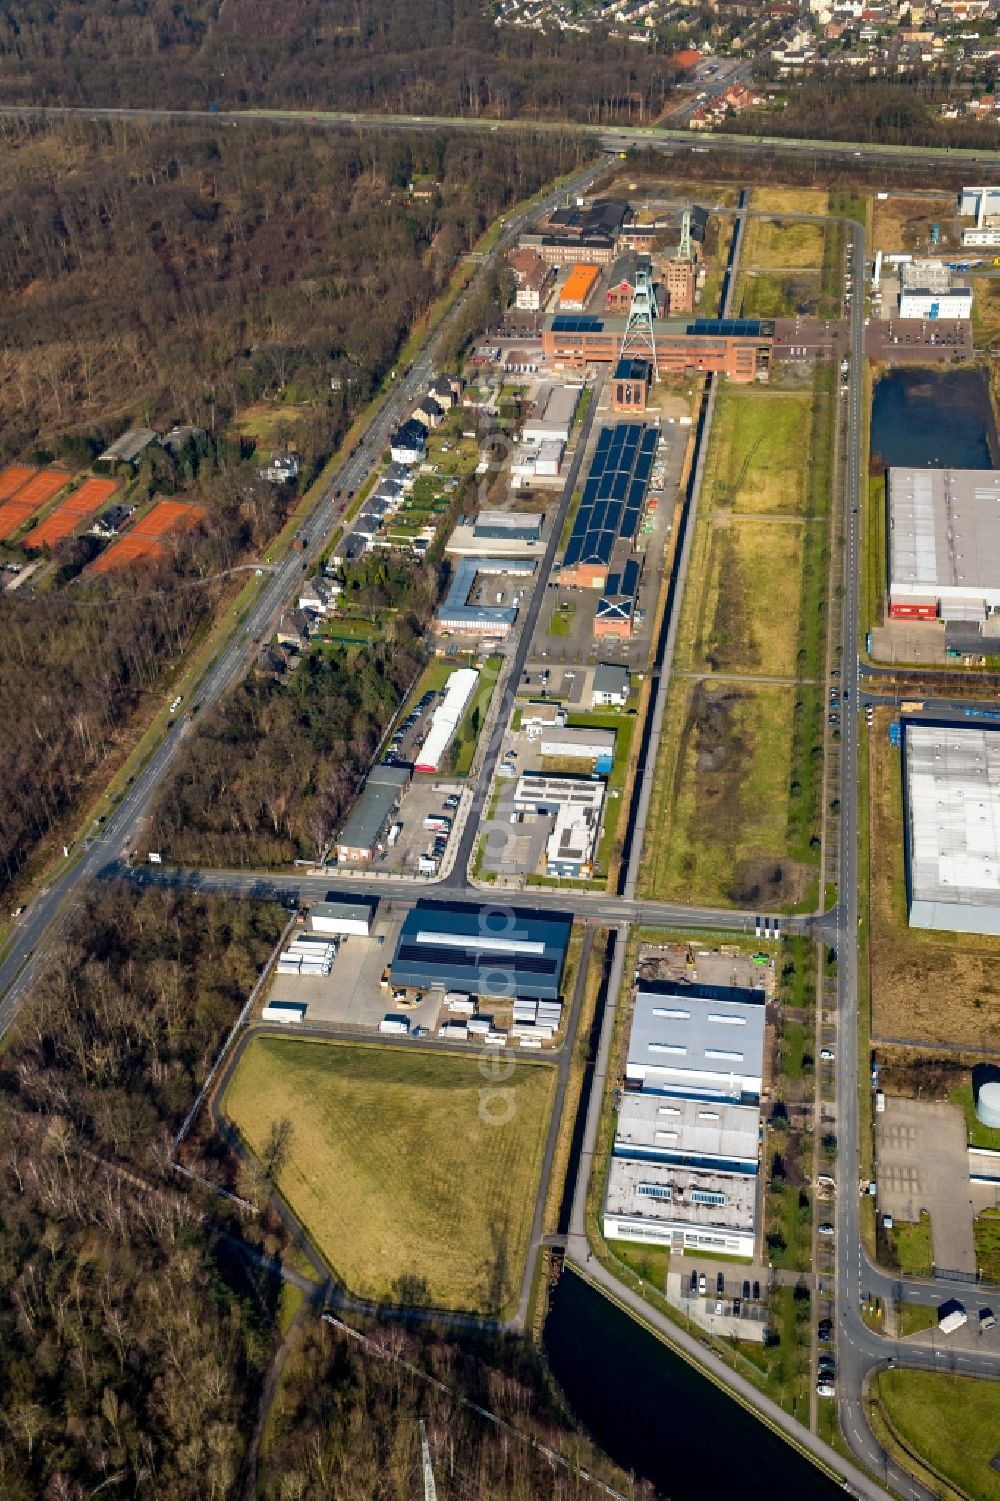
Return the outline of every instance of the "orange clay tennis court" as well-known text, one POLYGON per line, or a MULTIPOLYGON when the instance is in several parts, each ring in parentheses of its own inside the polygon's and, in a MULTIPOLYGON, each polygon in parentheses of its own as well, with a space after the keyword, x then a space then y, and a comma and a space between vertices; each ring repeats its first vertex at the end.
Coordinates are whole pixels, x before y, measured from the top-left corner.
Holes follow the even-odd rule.
POLYGON ((36 472, 35 468, 20 464, 8 466, 0 474, 0 501, 5 501, 13 496, 16 491, 36 472))
POLYGON ((162 552, 162 538, 172 530, 193 528, 203 519, 204 511, 202 507, 182 502, 161 501, 125 536, 115 541, 93 566, 93 572, 104 573, 144 560, 152 560, 162 552))
POLYGON ((60 470, 44 470, 33 474, 23 486, 18 489, 15 496, 0 505, 0 540, 6 540, 12 536, 68 482, 71 476, 68 472, 60 470))
POLYGON ((118 482, 110 479, 88 478, 40 524, 33 528, 24 541, 24 547, 35 549, 61 541, 73 533, 82 520, 93 514, 118 488, 118 482))

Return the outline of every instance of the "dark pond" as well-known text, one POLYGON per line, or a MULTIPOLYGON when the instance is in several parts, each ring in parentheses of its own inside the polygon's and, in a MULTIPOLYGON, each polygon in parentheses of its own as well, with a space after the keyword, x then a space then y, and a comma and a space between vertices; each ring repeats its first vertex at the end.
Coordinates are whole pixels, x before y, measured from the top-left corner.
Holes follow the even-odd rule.
POLYGON ((843 1491, 769 1429, 568 1269, 554 1291, 544 1337, 549 1364, 580 1421, 587 1427, 597 1445, 624 1468, 652 1482, 669 1501, 702 1501, 735 1493, 744 1501, 770 1501, 791 1497, 822 1501, 843 1496, 843 1491))
POLYGON ((871 453, 880 456, 887 466, 982 469, 993 468, 998 440, 989 396, 988 377, 984 369, 945 371, 896 369, 883 376, 874 388, 871 427, 871 453))

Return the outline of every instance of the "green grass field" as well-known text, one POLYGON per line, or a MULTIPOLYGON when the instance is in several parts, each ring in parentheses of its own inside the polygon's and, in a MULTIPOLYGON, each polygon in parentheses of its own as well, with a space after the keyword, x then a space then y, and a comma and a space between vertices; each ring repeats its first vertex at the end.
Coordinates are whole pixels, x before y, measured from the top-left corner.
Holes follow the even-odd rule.
POLYGON ((965 1084, 949 1092, 949 1101, 960 1106, 965 1114, 969 1145, 1000 1151, 1000 1130, 990 1128, 982 1123, 976 1113, 973 1095, 971 1077, 965 1084))
POLYGON ((795 675, 800 623, 801 581, 803 564, 804 526, 750 520, 728 521, 723 513, 696 529, 689 569, 691 609, 682 612, 681 658, 685 668, 777 676, 795 675))
POLYGON ((674 684, 660 743, 653 805, 647 825, 639 883, 644 896, 709 904, 768 905, 785 909, 814 902, 822 763, 824 695, 815 680, 823 675, 829 542, 824 517, 829 505, 833 391, 830 371, 819 371, 813 391, 788 395, 733 386, 724 388, 717 403, 678 634, 677 672, 709 674, 703 682, 674 684), (756 677, 796 679, 795 686, 751 681, 756 677))
POLYGON ((909 1303, 897 1305, 897 1327, 900 1338, 905 1338, 913 1334, 920 1333, 937 1326, 938 1320, 937 1309, 929 1305, 909 1303))
POLYGON ((570 601, 563 601, 553 609, 548 626, 548 634, 553 637, 561 638, 568 637, 575 612, 575 604, 570 601))
POLYGON ((974 1219, 974 1237, 977 1267, 993 1282, 1000 1280, 1000 1209, 988 1208, 974 1219))
POLYGON ((991 1468, 991 1461, 1000 1447, 1000 1385, 961 1376, 936 1372, 895 1369, 878 1373, 871 1387, 877 1416, 885 1422, 898 1444, 924 1460, 934 1473, 976 1501, 1000 1501, 1000 1473, 991 1468))
POLYGON ((783 318, 796 315, 804 304, 810 306, 819 302, 821 291, 820 273, 808 269, 785 275, 744 273, 740 280, 738 296, 739 316, 753 318, 783 318))
POLYGON ((556 1076, 553 1067, 518 1060, 511 1076, 498 1084, 480 1070, 479 1060, 408 1049, 258 1037, 250 1042, 226 1091, 223 1108, 252 1151, 262 1152, 272 1125, 286 1118, 292 1127, 287 1161, 278 1174, 278 1187, 320 1251, 352 1292, 366 1298, 508 1315, 520 1285, 556 1076))
POLYGON ((791 221, 778 222, 750 220, 743 255, 745 266, 768 270, 781 269, 821 268, 823 257, 824 229, 820 224, 791 221))
POLYGON ((893 1241, 899 1261, 900 1270, 904 1276, 930 1277, 932 1269, 931 1242, 931 1227, 929 1215, 922 1211, 919 1221, 911 1222, 895 1220, 892 1232, 893 1241))
POLYGON ((706 683, 678 687, 668 706, 643 852, 640 885, 643 896, 670 896, 696 904, 753 904, 752 887, 758 872, 770 871, 786 849, 795 689, 781 686, 706 683))
POLYGON ((809 392, 779 393, 751 386, 724 386, 717 402, 702 494, 707 509, 726 505, 739 512, 798 515, 807 513, 808 440, 811 398, 809 392))

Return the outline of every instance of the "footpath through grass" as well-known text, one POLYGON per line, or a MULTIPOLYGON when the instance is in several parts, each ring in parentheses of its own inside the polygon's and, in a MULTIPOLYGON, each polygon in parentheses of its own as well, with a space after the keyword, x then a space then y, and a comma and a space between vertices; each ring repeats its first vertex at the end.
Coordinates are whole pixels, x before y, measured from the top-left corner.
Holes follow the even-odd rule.
POLYGON ((478 1058, 436 1054, 421 1049, 340 1044, 263 1036, 251 1040, 227 1089, 222 1108, 256 1155, 265 1154, 272 1128, 287 1121, 288 1147, 276 1170, 277 1186, 321 1253, 352 1292, 371 1299, 508 1315, 519 1290, 556 1077, 552 1066, 518 1060, 513 1074, 499 1083, 484 1075, 478 1058))

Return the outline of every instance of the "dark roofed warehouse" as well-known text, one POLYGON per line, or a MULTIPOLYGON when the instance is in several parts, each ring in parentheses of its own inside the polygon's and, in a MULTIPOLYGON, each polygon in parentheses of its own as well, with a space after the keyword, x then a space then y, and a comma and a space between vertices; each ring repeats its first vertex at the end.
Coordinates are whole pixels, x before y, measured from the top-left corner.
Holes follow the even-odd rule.
POLYGON ((419 901, 404 919, 391 967, 392 984, 406 988, 423 989, 436 986, 469 994, 515 998, 558 999, 573 918, 571 914, 457 902, 419 901))

